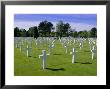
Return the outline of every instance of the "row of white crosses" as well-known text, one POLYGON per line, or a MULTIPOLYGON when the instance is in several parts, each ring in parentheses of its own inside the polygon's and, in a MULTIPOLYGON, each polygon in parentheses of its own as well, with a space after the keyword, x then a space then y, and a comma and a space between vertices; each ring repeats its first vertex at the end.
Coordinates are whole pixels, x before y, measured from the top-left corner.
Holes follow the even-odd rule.
POLYGON ((22 51, 23 47, 24 43, 23 45, 23 40, 22 40, 19 45, 20 49, 20 53, 22 51))
MULTIPOLYGON (((50 54, 50 51, 49 54, 46 54, 46 51, 44 50, 42 50, 42 55, 39 55, 39 58, 42 57, 42 68, 45 69, 46 67, 46 61, 47 55, 51 55, 50 54)), ((62 46, 63 44, 66 49, 66 54, 67 52, 67 44, 71 43, 69 44, 71 44, 72 40, 63 39, 59 39, 62 44, 62 46)), ((72 63, 74 63, 76 58, 76 53, 77 51, 75 49, 74 47, 72 50, 73 51, 69 53, 72 54, 72 63)), ((94 56, 96 52, 95 46, 92 46, 91 50, 90 48, 92 55, 92 61, 94 58, 94 56)), ((55 40, 51 39, 50 39, 49 38, 45 40, 50 40, 51 44, 50 45, 49 49, 53 48, 54 46, 54 44, 55 40)), ((26 49, 27 57, 29 57, 30 51, 31 48, 32 50, 32 47, 28 47, 30 46, 28 44, 26 49)), ((83 47, 83 45, 82 40, 79 40, 80 44, 80 45, 78 46, 83 47)), ((23 42, 20 42, 19 46, 22 46, 23 42)), ((92 41, 90 39, 89 44, 91 44, 91 41, 93 43, 93 41, 92 41)), ((76 40, 77 41, 79 41, 74 39, 74 44, 76 40)), ((38 41, 43 41, 41 39, 38 41)), ((21 48, 20 49, 21 51, 21 48)))
POLYGON ((65 49, 65 53, 69 52, 68 51, 69 44, 71 46, 73 42, 73 46, 74 44, 72 38, 70 38, 64 37, 66 38, 61 38, 60 41, 62 45, 65 49))
MULTIPOLYGON (((67 46, 66 41, 68 44, 69 40, 65 41, 67 40, 63 40, 63 41, 60 39, 59 38, 60 42, 62 42, 63 45, 66 50, 66 54, 67 52, 67 46)), ((93 59, 96 52, 96 51, 95 47, 92 47, 91 51, 92 55, 92 59, 93 59)), ((79 40, 80 42, 79 47, 80 45, 80 50, 83 46, 83 41, 87 40, 85 39, 81 40, 79 40)), ((74 54, 72 60, 75 59, 75 52, 76 52, 74 48, 72 49, 74 49, 73 52, 74 54)), ((52 49, 52 44, 51 47, 52 49)), ((71 42, 71 41, 70 40, 70 42, 71 42)), ((72 63, 73 63, 73 62, 72 61, 72 63)))
POLYGON ((69 41, 68 42, 67 38, 61 38, 60 41, 62 45, 65 49, 65 53, 69 52, 68 51, 68 47, 69 41))
POLYGON ((16 42, 15 44, 16 48, 19 48, 19 42, 16 42))
MULTIPOLYGON (((46 63, 47 55, 51 55, 50 54, 46 54, 46 51, 44 50, 42 50, 42 54, 38 56, 40 57, 38 58, 42 57, 42 69, 45 69, 47 67, 46 63)), ((72 52, 69 53, 72 54, 72 63, 75 63, 76 52, 78 52, 74 49, 76 48, 73 48, 72 52)))
MULTIPOLYGON (((96 53, 96 49, 95 46, 93 46, 97 43, 93 40, 91 41, 89 41, 90 50, 92 55, 92 60, 93 60, 96 53), (94 45, 92 45, 93 43, 94 45)), ((82 49, 83 45, 83 41, 86 41, 88 39, 80 39, 77 41, 81 42, 79 43, 80 51, 82 49)), ((66 49, 66 54, 67 52, 67 45, 64 45, 64 46, 66 49)), ((73 59, 75 56, 72 58, 73 59)), ((74 48, 73 47, 73 49, 74 49, 74 48)))
POLYGON ((94 59, 96 52, 97 51, 95 46, 97 46, 96 39, 90 38, 88 38, 90 50, 91 51, 92 61, 94 59))
POLYGON ((20 47, 20 40, 21 42, 20 38, 16 37, 14 39, 15 47, 18 48, 20 47))
POLYGON ((95 47, 96 43, 94 39, 90 38, 89 40, 88 38, 89 42, 90 49, 92 56, 92 60, 93 60, 96 53, 96 48, 95 47))
POLYGON ((36 46, 39 47, 44 45, 45 38, 44 37, 40 37, 36 39, 35 40, 36 46))
POLYGON ((54 43, 54 38, 52 37, 37 37, 39 38, 35 39, 36 46, 44 46, 42 47, 47 46, 53 44, 54 43), (53 43, 52 43, 52 42, 53 42, 53 43))
POLYGON ((20 49, 20 51, 21 53, 25 47, 26 50, 26 56, 29 57, 31 52, 32 46, 31 39, 27 38, 22 39, 24 38, 20 38, 16 43, 16 47, 20 49), (26 48, 25 46, 24 48, 24 43, 26 43, 26 48), (29 44, 30 44, 30 45, 29 46, 29 44))
POLYGON ((55 39, 53 42, 49 44, 49 53, 50 55, 52 51, 54 47, 55 42, 54 44, 55 41, 55 39))
POLYGON ((50 55, 51 51, 54 48, 54 42, 55 42, 55 40, 52 41, 52 39, 47 39, 49 41, 50 44, 49 44, 49 53, 48 54, 46 54, 46 50, 42 50, 42 54, 41 55, 39 55, 39 58, 42 57, 42 69, 45 69, 47 65, 46 64, 47 55, 50 55), (51 41, 52 41, 52 42, 51 41))

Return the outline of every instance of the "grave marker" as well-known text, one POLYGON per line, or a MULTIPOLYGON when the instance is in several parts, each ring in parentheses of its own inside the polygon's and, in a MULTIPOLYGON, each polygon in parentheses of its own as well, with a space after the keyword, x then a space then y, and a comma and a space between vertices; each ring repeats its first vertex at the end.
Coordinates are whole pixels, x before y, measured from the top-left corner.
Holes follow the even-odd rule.
POLYGON ((29 57, 31 49, 33 48, 28 46, 30 45, 27 45, 26 49, 27 57, 29 57))
POLYGON ((96 52, 95 46, 94 45, 91 51, 92 55, 92 61, 94 58, 94 56, 96 52))
POLYGON ((68 52, 67 45, 64 45, 65 50, 66 49, 65 53, 67 53, 68 52))
POLYGON ((80 42, 79 47, 80 45, 80 50, 81 50, 83 46, 82 42, 80 42))
POLYGON ((39 58, 42 57, 42 68, 45 69, 46 67, 46 56, 51 54, 46 54, 46 51, 44 50, 42 50, 42 55, 39 55, 39 58))
POLYGON ((74 64, 76 57, 76 52, 79 52, 75 50, 75 47, 74 49, 73 47, 72 52, 69 53, 72 54, 72 63, 74 64))

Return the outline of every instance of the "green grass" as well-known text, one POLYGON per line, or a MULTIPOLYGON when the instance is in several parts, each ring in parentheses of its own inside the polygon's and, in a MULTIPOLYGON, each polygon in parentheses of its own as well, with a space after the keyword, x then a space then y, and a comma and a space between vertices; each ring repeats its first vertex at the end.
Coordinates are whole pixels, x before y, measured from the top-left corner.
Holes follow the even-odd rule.
POLYGON ((51 55, 47 56, 47 69, 44 69, 43 71, 41 64, 42 66, 42 61, 41 57, 40 60, 38 55, 42 54, 42 50, 44 50, 45 49, 48 54, 48 49, 45 43, 42 47, 42 45, 39 45, 39 47, 36 46, 34 41, 33 40, 32 49, 32 53, 31 57, 27 57, 26 52, 22 51, 21 53, 19 48, 14 48, 14 75, 17 76, 96 76, 97 74, 97 57, 96 55, 93 61, 91 58, 91 53, 89 49, 89 45, 87 41, 84 42, 84 47, 80 50, 78 45, 80 44, 76 43, 74 46, 78 52, 76 54, 76 59, 74 64, 72 64, 72 55, 70 53, 72 50, 73 45, 69 46, 69 49, 67 54, 66 55, 64 47, 61 44, 59 40, 58 39, 55 43, 55 47, 51 55))

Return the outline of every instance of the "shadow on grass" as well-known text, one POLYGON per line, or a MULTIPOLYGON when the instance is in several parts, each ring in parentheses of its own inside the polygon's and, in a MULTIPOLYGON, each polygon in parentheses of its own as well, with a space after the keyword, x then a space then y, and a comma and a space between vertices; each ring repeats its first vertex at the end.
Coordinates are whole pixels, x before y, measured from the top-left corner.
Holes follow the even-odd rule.
POLYGON ((65 69, 63 68, 45 68, 52 71, 65 71, 65 69))
POLYGON ((31 57, 33 56, 29 56, 27 57, 31 57))
POLYGON ((52 66, 57 66, 64 65, 72 62, 65 62, 67 63, 63 63, 54 65, 49 65, 52 66))
POLYGON ((34 56, 33 58, 38 58, 34 56))
POLYGON ((73 62, 76 63, 81 63, 79 62, 73 62))
POLYGON ((80 63, 83 64, 93 64, 89 62, 83 62, 85 63, 80 63))

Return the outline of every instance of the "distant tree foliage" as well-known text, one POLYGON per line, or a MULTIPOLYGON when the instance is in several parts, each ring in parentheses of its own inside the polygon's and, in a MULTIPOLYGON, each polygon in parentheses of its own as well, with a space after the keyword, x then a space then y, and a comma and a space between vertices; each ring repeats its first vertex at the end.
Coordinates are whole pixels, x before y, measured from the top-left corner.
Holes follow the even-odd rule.
POLYGON ((78 32, 76 31, 74 32, 73 33, 73 37, 76 37, 74 38, 78 37, 78 32))
POLYGON ((18 28, 20 27, 15 27, 14 30, 14 37, 32 37, 36 38, 41 37, 69 37, 69 36, 77 38, 77 37, 88 38, 93 37, 97 37, 97 28, 94 27, 92 28, 88 31, 87 30, 81 31, 77 31, 74 29, 72 29, 69 23, 64 23, 63 21, 59 21, 56 25, 56 28, 55 26, 54 28, 52 23, 45 20, 46 21, 39 22, 41 23, 37 26, 30 27, 28 30, 22 29, 18 28))
POLYGON ((15 28, 14 29, 14 37, 19 37, 20 36, 19 32, 19 28, 17 27, 15 28))
POLYGON ((57 36, 62 37, 68 37, 69 35, 69 29, 71 28, 69 23, 63 23, 63 21, 59 21, 56 26, 57 36))
POLYGON ((97 29, 95 27, 91 29, 90 32, 90 37, 97 37, 97 29))
POLYGON ((50 36, 51 31, 53 28, 53 24, 52 23, 45 20, 45 21, 40 22, 39 26, 38 27, 38 31, 40 36, 46 36, 44 37, 49 36, 50 36))
POLYGON ((38 31, 37 26, 33 26, 35 27, 30 27, 28 31, 27 32, 29 37, 31 37, 38 38, 39 36, 39 35, 38 31))
POLYGON ((20 29, 17 27, 15 28, 14 29, 14 37, 26 37, 26 30, 24 29, 20 29))

